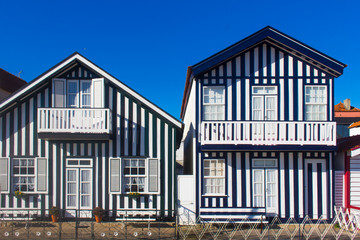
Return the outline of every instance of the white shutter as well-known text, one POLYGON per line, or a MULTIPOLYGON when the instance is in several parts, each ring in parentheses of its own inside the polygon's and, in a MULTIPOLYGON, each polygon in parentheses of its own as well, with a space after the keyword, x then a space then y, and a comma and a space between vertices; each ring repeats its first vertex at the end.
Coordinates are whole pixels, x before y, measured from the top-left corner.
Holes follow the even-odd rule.
POLYGON ((3 193, 9 193, 9 169, 10 165, 9 162, 9 158, 0 158, 0 192, 3 193))
POLYGON ((149 159, 148 162, 148 192, 159 192, 159 170, 158 159, 149 159))
POLYGON ((94 78, 96 79, 92 79, 92 107, 95 108, 104 108, 104 78, 94 78))
POLYGON ((37 158, 37 177, 36 175, 37 183, 37 192, 47 192, 47 175, 48 177, 47 171, 48 173, 47 166, 47 158, 37 158))
POLYGON ((110 177, 110 192, 113 193, 121 193, 121 159, 119 158, 110 158, 110 177))
POLYGON ((66 79, 61 79, 55 78, 54 80, 53 78, 52 89, 52 106, 55 107, 66 107, 66 79))

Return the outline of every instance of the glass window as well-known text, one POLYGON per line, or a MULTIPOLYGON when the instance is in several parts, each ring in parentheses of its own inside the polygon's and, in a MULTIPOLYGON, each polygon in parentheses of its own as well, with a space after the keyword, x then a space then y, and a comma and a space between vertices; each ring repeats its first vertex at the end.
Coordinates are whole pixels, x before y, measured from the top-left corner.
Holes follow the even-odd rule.
POLYGON ((204 87, 203 92, 203 119, 206 120, 224 120, 225 118, 225 88, 222 86, 213 86, 211 87, 204 87))
POLYGON ((78 102, 78 92, 79 94, 78 87, 78 81, 69 80, 68 83, 68 107, 78 107, 79 103, 78 102))
POLYGON ((91 81, 87 81, 83 80, 82 82, 81 80, 81 107, 90 108, 91 106, 91 81))
POLYGON ((124 187, 124 191, 127 192, 145 192, 145 180, 146 176, 145 165, 145 159, 124 159, 123 163, 124 165, 123 169, 124 187))
POLYGON ((225 160, 221 159, 205 159, 204 162, 204 194, 225 194, 225 160))
POLYGON ((32 158, 17 158, 13 159, 13 191, 30 192, 34 192, 35 190, 35 160, 32 158))
POLYGON ((305 89, 305 119, 307 120, 314 121, 318 120, 322 121, 326 120, 327 112, 327 87, 325 86, 306 86, 305 89))

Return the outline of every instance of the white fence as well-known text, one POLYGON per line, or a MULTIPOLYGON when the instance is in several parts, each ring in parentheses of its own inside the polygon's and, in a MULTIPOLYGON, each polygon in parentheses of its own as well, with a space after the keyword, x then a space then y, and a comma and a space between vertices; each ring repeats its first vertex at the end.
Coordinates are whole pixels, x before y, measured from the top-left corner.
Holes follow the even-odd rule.
POLYGON ((38 133, 111 133, 111 113, 110 109, 72 108, 38 108, 38 133))
POLYGON ((201 123, 201 144, 239 144, 266 145, 291 144, 296 145, 321 145, 336 146, 336 122, 323 122, 271 121, 205 121, 201 123))

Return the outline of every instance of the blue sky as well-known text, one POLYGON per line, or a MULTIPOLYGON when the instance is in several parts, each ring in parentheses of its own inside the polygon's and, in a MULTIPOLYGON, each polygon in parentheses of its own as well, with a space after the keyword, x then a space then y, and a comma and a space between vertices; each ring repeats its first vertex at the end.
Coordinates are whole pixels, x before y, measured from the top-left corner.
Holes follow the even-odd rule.
POLYGON ((360 8, 360 1, 335 0, 319 1, 314 0, 282 1, 259 0, 255 1, 210 1, 159 1, 155 0, 139 1, 106 0, 100 1, 78 1, 74 0, 50 1, 37 0, 29 1, 2 1, 0 5, 0 67, 16 75, 21 71, 21 78, 30 81, 74 52, 77 51, 114 76, 174 116, 179 118, 187 67, 200 61, 257 31, 269 25, 322 52, 348 65, 341 77, 336 79, 335 96, 335 103, 350 97, 353 106, 360 107, 360 98, 357 85, 360 71, 360 46, 359 42, 360 32, 360 16, 358 12, 360 8))

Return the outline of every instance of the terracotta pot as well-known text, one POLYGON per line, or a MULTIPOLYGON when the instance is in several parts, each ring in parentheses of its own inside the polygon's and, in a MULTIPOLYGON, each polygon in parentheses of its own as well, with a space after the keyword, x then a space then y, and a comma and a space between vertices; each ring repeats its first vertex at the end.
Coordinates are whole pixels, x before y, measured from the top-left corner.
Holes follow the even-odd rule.
POLYGON ((52 222, 58 222, 59 216, 51 215, 52 222))
POLYGON ((96 223, 100 223, 102 220, 103 216, 96 216, 95 214, 95 219, 96 223))

